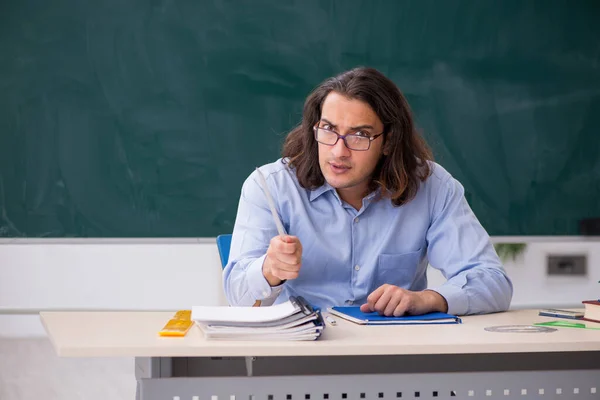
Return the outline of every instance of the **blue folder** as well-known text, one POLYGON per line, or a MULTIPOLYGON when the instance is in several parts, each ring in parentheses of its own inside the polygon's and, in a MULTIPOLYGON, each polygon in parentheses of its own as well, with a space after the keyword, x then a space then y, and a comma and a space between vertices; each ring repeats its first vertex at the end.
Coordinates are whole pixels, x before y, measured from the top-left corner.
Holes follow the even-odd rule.
POLYGON ((463 322, 459 317, 445 313, 437 312, 420 315, 409 315, 397 317, 391 316, 383 316, 376 312, 365 313, 360 310, 360 306, 343 306, 339 307, 334 307, 328 310, 331 314, 348 320, 358 324, 367 325, 394 325, 429 324, 458 324, 463 322))

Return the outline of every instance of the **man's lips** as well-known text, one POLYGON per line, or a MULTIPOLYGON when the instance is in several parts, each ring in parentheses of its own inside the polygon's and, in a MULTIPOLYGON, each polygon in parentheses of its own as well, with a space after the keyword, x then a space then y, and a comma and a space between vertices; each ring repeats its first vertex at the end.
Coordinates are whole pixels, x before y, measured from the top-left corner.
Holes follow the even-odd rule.
POLYGON ((352 168, 348 166, 343 164, 330 162, 332 163, 329 163, 331 172, 336 175, 343 175, 347 173, 347 172, 352 168))
POLYGON ((339 163, 330 162, 329 164, 333 167, 333 168, 342 170, 343 169, 350 169, 350 166, 349 166, 339 163))

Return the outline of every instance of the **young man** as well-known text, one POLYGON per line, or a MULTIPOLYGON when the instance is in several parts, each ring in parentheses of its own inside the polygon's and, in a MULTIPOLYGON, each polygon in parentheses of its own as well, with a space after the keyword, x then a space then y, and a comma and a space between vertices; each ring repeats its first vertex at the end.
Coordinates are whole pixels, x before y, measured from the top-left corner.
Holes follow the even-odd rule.
POLYGON ((361 305, 362 311, 375 311, 386 315, 421 314, 438 311, 459 315, 494 312, 508 309, 513 289, 487 234, 465 200, 463 188, 446 170, 432 161, 431 152, 416 130, 408 103, 394 83, 376 70, 368 68, 357 68, 322 82, 306 100, 301 124, 288 135, 284 145, 282 160, 260 167, 287 235, 279 235, 257 172, 253 172, 243 185, 233 235, 229 261, 224 271, 224 289, 230 304, 251 306, 258 300, 264 305, 286 301, 292 295, 300 295, 314 305, 324 308, 337 305, 361 305), (439 287, 427 289, 426 269, 428 264, 440 270, 448 281, 439 287))

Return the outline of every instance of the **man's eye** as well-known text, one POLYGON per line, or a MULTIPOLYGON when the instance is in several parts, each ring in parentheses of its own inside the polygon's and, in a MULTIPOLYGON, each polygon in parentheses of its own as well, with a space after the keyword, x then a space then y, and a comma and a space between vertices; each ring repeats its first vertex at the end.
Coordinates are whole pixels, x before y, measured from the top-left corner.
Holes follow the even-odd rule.
POLYGON ((359 131, 354 134, 355 135, 359 137, 368 137, 370 136, 367 132, 359 131))
POLYGON ((328 130, 333 130, 332 126, 329 124, 323 124, 325 125, 321 126, 321 128, 328 130))

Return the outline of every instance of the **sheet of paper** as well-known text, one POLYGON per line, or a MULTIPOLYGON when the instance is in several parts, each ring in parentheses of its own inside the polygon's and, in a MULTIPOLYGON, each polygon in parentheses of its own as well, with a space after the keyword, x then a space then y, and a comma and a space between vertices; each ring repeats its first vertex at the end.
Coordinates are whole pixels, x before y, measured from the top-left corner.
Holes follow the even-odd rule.
POLYGON ((217 306, 196 306, 192 307, 192 312, 191 319, 195 321, 226 322, 265 322, 278 320, 290 316, 299 310, 295 306, 292 302, 288 301, 283 303, 267 307, 239 307, 217 306))

